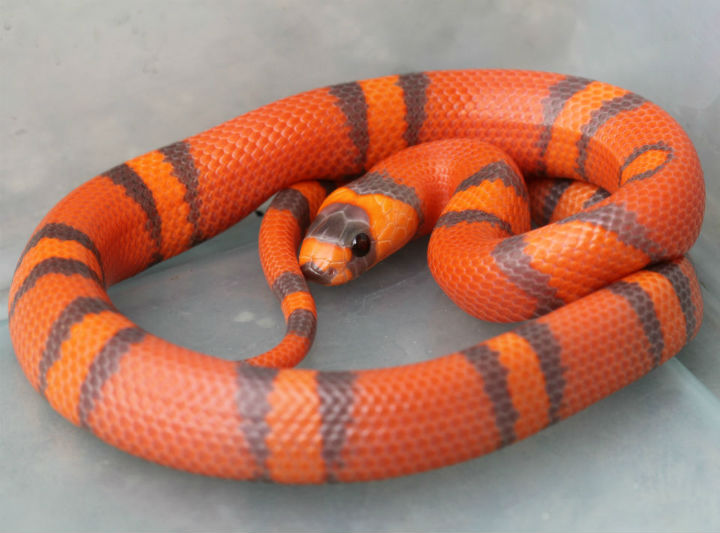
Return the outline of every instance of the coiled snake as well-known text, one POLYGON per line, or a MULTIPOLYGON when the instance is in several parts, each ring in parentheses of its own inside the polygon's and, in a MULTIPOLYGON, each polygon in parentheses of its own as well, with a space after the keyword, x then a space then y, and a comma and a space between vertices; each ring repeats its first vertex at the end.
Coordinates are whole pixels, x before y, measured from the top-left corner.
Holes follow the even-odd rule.
POLYGON ((703 304, 693 268, 683 256, 698 236, 704 209, 704 182, 696 152, 684 131, 666 112, 638 95, 607 84, 573 76, 515 70, 468 70, 408 74, 330 86, 275 102, 195 136, 135 158, 84 183, 57 204, 41 222, 21 256, 10 291, 9 325, 18 360, 31 383, 63 416, 124 451, 173 467, 215 476, 297 483, 366 480, 407 474, 467 460, 527 436, 578 411, 636 379, 677 353, 698 332, 703 304), (340 180, 368 172, 363 180, 334 191, 300 251, 305 274, 328 284, 349 279, 394 250, 399 242, 435 229, 430 241, 430 267, 438 282, 461 307, 482 318, 510 321, 532 318, 514 330, 458 352, 408 366, 359 371, 331 372, 292 368, 307 351, 315 331, 315 308, 294 257, 302 234, 325 194, 325 187, 305 180, 340 180), (277 196, 262 225, 261 255, 268 280, 281 301, 289 330, 276 349, 242 362, 224 360, 173 345, 141 329, 114 309, 105 288, 219 233, 252 212, 271 195, 295 185, 277 196), (528 201, 538 222, 551 224, 530 229, 528 201), (532 178, 528 192, 517 171, 532 178))

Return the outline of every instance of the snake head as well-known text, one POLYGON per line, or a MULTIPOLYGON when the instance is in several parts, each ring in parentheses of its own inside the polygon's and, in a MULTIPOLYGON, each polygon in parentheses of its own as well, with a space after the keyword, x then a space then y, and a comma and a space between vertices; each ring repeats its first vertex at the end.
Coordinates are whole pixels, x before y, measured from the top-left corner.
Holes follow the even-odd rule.
POLYGON ((353 279, 376 263, 376 243, 373 237, 369 218, 365 210, 359 206, 346 203, 330 203, 321 210, 309 228, 300 250, 299 260, 301 269, 307 278, 325 285, 337 285, 353 279))

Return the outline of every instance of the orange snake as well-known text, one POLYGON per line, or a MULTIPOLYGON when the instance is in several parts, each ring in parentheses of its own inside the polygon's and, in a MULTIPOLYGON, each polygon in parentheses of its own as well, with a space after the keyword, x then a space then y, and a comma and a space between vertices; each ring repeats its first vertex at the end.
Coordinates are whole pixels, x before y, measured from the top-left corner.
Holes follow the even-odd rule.
POLYGON ((405 74, 331 86, 277 101, 192 137, 135 158, 84 183, 57 204, 40 223, 19 260, 10 291, 9 324, 16 355, 29 381, 63 416, 125 451, 168 466, 208 475, 292 483, 367 480, 413 473, 473 458, 530 435, 617 390, 673 356, 695 335, 703 317, 699 282, 684 255, 698 236, 704 209, 704 181, 696 152, 682 128, 662 109, 630 91, 575 76, 512 70, 468 70, 405 74), (310 347, 317 314, 294 255, 305 227, 327 192, 314 179, 338 180, 368 172, 364 180, 333 192, 300 251, 305 274, 330 284, 355 276, 410 238, 430 232, 430 267, 438 282, 463 309, 486 319, 509 321, 531 319, 510 332, 437 359, 400 367, 338 372, 292 368, 310 347), (261 258, 269 282, 281 302, 289 329, 277 348, 243 362, 228 361, 175 346, 139 328, 112 306, 105 288, 209 238, 242 219, 279 190, 261 230, 261 258), (529 202, 537 222, 549 225, 530 229, 529 202), (529 193, 517 170, 529 177, 529 193))

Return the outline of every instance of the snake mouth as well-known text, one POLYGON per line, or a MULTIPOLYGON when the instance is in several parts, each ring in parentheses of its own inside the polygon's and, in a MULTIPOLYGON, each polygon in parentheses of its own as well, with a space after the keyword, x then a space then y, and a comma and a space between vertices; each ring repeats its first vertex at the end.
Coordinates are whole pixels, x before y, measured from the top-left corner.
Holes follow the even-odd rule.
POLYGON ((324 285, 331 285, 338 271, 333 267, 322 268, 312 261, 304 262, 300 267, 302 272, 307 279, 324 285))

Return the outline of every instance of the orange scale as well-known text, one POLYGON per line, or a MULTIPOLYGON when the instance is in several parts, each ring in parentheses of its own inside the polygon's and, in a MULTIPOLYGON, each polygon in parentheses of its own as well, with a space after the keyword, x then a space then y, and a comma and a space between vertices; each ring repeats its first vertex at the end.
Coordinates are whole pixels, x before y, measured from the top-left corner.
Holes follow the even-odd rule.
POLYGON ((645 172, 654 170, 665 164, 670 156, 667 150, 648 150, 637 157, 628 165, 623 169, 620 180, 623 183, 636 176, 645 172))
POLYGON ((84 246, 76 241, 66 241, 53 238, 44 238, 37 243, 37 245, 30 249, 24 257, 22 262, 14 274, 13 281, 9 293, 8 298, 11 303, 14 299, 15 295, 35 266, 47 259, 55 257, 70 259, 76 259, 84 263, 97 275, 98 279, 103 280, 103 275, 102 268, 98 261, 96 256, 84 246))
MULTIPOLYGON (((561 220, 582 210, 586 202, 592 198, 594 194, 598 191, 598 187, 591 184, 579 181, 573 181, 563 192, 557 200, 553 211, 548 223, 561 220)), ((531 209, 534 219, 544 221, 545 200, 556 182, 554 179, 534 179, 529 184, 529 189, 531 201, 531 209)))
POLYGON ((47 373, 47 386, 45 390, 46 397, 51 405, 59 412, 73 423, 79 425, 78 403, 80 398, 81 389, 89 370, 97 355, 111 338, 120 330, 133 325, 131 321, 118 313, 111 311, 105 311, 100 313, 88 315, 80 322, 71 327, 69 338, 62 343, 60 351, 60 357, 49 369, 47 373))
POLYGON ((653 367, 649 351, 650 344, 634 310, 625 298, 608 290, 601 290, 557 310, 540 320, 549 325, 562 349, 561 360, 565 385, 560 412, 561 419, 571 415, 644 374, 653 367), (601 320, 597 314, 604 309, 608 311, 607 320, 601 320), (576 321, 579 316, 595 317, 582 323, 576 321))
POLYGON ((278 368, 292 367, 298 364, 302 360, 309 350, 312 344, 311 339, 291 333, 287 333, 283 338, 280 343, 267 352, 257 355, 245 360, 246 363, 255 366, 260 366, 278 368))
MULTIPOLYGON (((615 191, 618 187, 618 174, 620 163, 616 157, 616 151, 612 145, 616 139, 605 131, 607 123, 602 126, 588 142, 583 168, 588 181, 593 184, 604 188, 610 191, 615 191)), ((612 118, 607 122, 612 122, 612 118)))
POLYGON ((695 309, 696 323, 695 329, 692 334, 693 338, 698 332, 702 322, 703 312, 703 300, 699 281, 691 262, 686 258, 680 258, 682 259, 672 261, 679 265, 681 270, 689 280, 692 302, 695 309))
POLYGON ((527 181, 527 185, 529 196, 530 209, 534 219, 538 219, 542 217, 545 202, 551 190, 556 183, 556 180, 552 178, 534 178, 527 181))
POLYGON ((109 302, 109 298, 102 288, 92 281, 78 275, 66 276, 59 274, 49 274, 39 279, 34 287, 21 297, 9 322, 10 331, 18 358, 24 372, 34 387, 38 387, 39 363, 47 341, 47 336, 58 317, 67 306, 78 297, 94 297, 109 302), (32 328, 28 328, 26 324, 33 324, 32 328))
POLYGON ((577 143, 581 137, 579 133, 582 127, 590 122, 594 112, 601 107, 604 101, 621 96, 628 93, 628 91, 599 82, 592 82, 568 100, 553 124, 551 140, 548 146, 544 160, 548 171, 551 175, 581 178, 577 172, 577 159, 579 154, 577 143))
POLYGON ((126 162, 128 166, 136 172, 151 192, 154 201, 161 219, 161 229, 162 243, 160 252, 164 258, 171 257, 188 248, 194 229, 187 217, 191 207, 185 200, 187 189, 175 175, 173 165, 165 161, 165 156, 158 151, 153 151, 126 162))
POLYGON ((129 452, 166 465, 208 475, 251 477, 255 466, 248 453, 240 427, 235 399, 237 390, 234 363, 193 352, 148 335, 140 342, 132 345, 120 359, 117 371, 107 379, 88 419, 88 424, 100 438, 129 452), (192 450, 202 448, 217 458, 212 464, 197 464, 182 450, 192 450), (164 423, 164 429, 160 430, 160 422, 164 423))
POLYGON ((372 162, 378 161, 399 150, 406 147, 403 135, 407 127, 405 120, 405 106, 402 89, 398 84, 398 76, 394 76, 360 82, 366 99, 367 109, 368 132, 370 141, 367 153, 367 161, 372 162))
POLYGON ((704 199, 704 193, 700 184, 694 183, 687 187, 677 187, 676 178, 677 169, 674 165, 673 160, 650 180, 641 180, 628 183, 619 191, 626 209, 636 214, 638 223, 645 227, 649 237, 664 249, 666 257, 683 254, 698 236, 702 220, 704 202, 697 202, 698 197, 704 199), (682 217, 679 212, 678 206, 683 206, 682 217))
POLYGON ((137 228, 144 228, 148 217, 140 206, 125 193, 124 187, 115 184, 107 177, 99 176, 90 180, 73 191, 65 198, 44 218, 39 227, 52 222, 67 224, 88 235, 95 244, 103 259, 108 285, 124 279, 146 267, 156 250, 154 242, 147 231, 137 231, 137 228))
POLYGON ((411 240, 417 233, 420 220, 416 210, 405 202, 381 195, 376 194, 357 198, 357 205, 365 209, 370 218, 370 229, 377 246, 377 256, 386 257, 411 240), (382 226, 375 221, 384 218, 382 226))
POLYGON ((507 277, 497 264, 491 253, 498 240, 487 241, 487 236, 498 231, 488 223, 480 223, 466 224, 462 223, 450 228, 436 228, 432 235, 428 249, 428 264, 434 278, 448 296, 463 310, 480 319, 499 322, 508 322, 527 319, 532 315, 537 305, 537 299, 530 296, 507 277))
POLYGON ((310 293, 308 292, 296 292, 287 295, 281 302, 281 306, 284 317, 287 319, 293 311, 301 309, 310 311, 316 316, 316 309, 314 301, 310 293))
POLYGON ((357 199, 360 195, 350 189, 346 187, 339 187, 328 195, 326 199, 324 200, 323 205, 328 205, 332 203, 344 203, 355 204, 357 199))
POLYGON ((308 208, 311 218, 317 211, 322 202, 327 195, 327 190, 317 181, 304 181, 299 183, 293 184, 290 188, 296 190, 301 193, 308 203, 308 208))
POLYGON ((550 404, 545 388, 544 377, 537 356, 528 343, 523 339, 514 334, 508 333, 496 337, 485 342, 488 347, 498 353, 498 359, 501 365, 508 371, 507 378, 508 391, 514 408, 517 412, 518 417, 514 425, 514 429, 517 439, 522 439, 538 431, 549 424, 550 420, 548 415, 550 404))
POLYGON ((599 188, 591 184, 577 181, 571 184, 560 199, 552 216, 550 222, 563 219, 582 210, 586 202, 591 199, 599 188))
POLYGON ((266 398, 272 408, 265 418, 270 430, 265 440, 269 452, 267 466, 274 481, 287 483, 302 481, 312 483, 324 482, 326 474, 322 451, 320 399, 316 391, 316 371, 281 370, 274 379, 273 388, 266 398), (287 394, 287 390, 294 390, 294 394, 287 394))
POLYGON ((345 440, 338 478, 344 480, 362 478, 368 467, 374 463, 384 478, 429 468, 428 464, 418 467, 419 458, 434 457, 434 464, 450 464, 480 453, 495 450, 499 442, 499 434, 495 425, 492 405, 483 388, 477 373, 463 355, 452 354, 442 358, 398 369, 376 370, 359 372, 353 386, 354 394, 351 425, 345 440), (471 440, 465 449, 454 447, 440 448, 442 443, 455 441, 468 434, 462 426, 473 425, 481 426, 470 432, 471 440), (389 404, 394 408, 376 412, 372 409, 382 397, 380 404, 389 404), (439 376, 433 387, 434 394, 424 394, 433 378, 439 376), (416 423, 407 425, 403 420, 406 415, 416 423))
POLYGON ((613 280, 618 279, 628 272, 641 268, 649 263, 650 259, 645 253, 619 240, 616 234, 589 223, 574 221, 550 228, 526 233, 524 253, 532 258, 530 264, 535 269, 550 276, 549 285, 557 289, 557 297, 566 302, 571 302, 613 280), (582 245, 589 242, 590 246, 582 245), (591 256, 593 261, 588 261, 591 256))
MULTIPOLYGON (((658 137, 657 131, 652 127, 653 118, 658 116, 659 108, 650 102, 646 101, 637 107, 623 111, 611 117, 598 129, 588 145, 587 159, 585 164, 588 175, 594 183, 603 187, 610 191, 616 191, 620 184, 619 175, 622 165, 637 148, 664 140, 658 137), (646 123, 643 128, 629 130, 626 125, 629 118, 635 116, 645 116, 646 123)), ((664 122, 668 120, 666 115, 660 118, 664 122)))
POLYGON ((286 272, 295 272, 300 275, 296 257, 296 251, 301 238, 300 230, 294 217, 290 211, 271 209, 264 215, 259 236, 259 250, 260 260, 266 280, 271 287, 277 277, 286 272))
POLYGON ((511 187, 507 187, 501 180, 487 180, 476 185, 455 193, 450 200, 448 205, 445 210, 461 211, 461 210, 474 208, 487 210, 492 209, 499 211, 507 206, 517 203, 522 205, 525 201, 517 195, 515 189, 511 187))
POLYGON ((654 309, 661 326, 664 340, 664 347, 662 357, 663 362, 680 350, 687 340, 686 320, 680 302, 670 281, 662 275, 649 271, 641 271, 625 278, 627 281, 639 283, 645 290, 653 301, 654 309))
POLYGON ((349 175, 358 172, 358 152, 348 135, 347 118, 336 104, 337 100, 327 89, 320 89, 293 97, 293 109, 289 109, 284 99, 254 111, 188 139, 199 176, 198 191, 202 234, 213 235, 226 228, 263 201, 272 193, 290 184, 290 180, 300 180, 332 175, 349 175), (279 120, 283 134, 275 145, 266 143, 271 132, 261 124, 279 120), (317 146, 333 146, 333 150, 324 152, 325 157, 308 158, 307 153, 314 153, 317 146), (227 158, 221 157, 228 139, 235 139, 233 155, 227 158), (275 146, 273 157, 267 157, 265 146, 275 146), (290 143, 287 137, 290 132, 297 133, 297 141, 290 143), (249 187, 249 181, 241 178, 254 175, 253 186, 249 187), (323 121, 323 128, 316 127, 319 120, 323 121), (224 194, 217 194, 221 185, 224 194))
POLYGON ((50 211, 39 225, 38 229, 48 223, 63 223, 71 226, 87 234, 95 242, 99 249, 102 248, 95 239, 102 238, 107 239, 102 230, 106 228, 110 221, 105 220, 105 217, 98 217, 98 215, 112 208, 113 201, 107 201, 106 195, 114 195, 114 185, 103 176, 96 176, 72 191, 64 198, 50 211), (78 209, 78 205, 82 205, 85 209, 78 209))
POLYGON ((485 181, 480 185, 455 193, 445 207, 443 213, 476 209, 481 210, 496 216, 510 225, 514 234, 524 233, 530 229, 530 214, 527 201, 516 194, 513 188, 505 186, 499 179, 495 181, 485 181))

